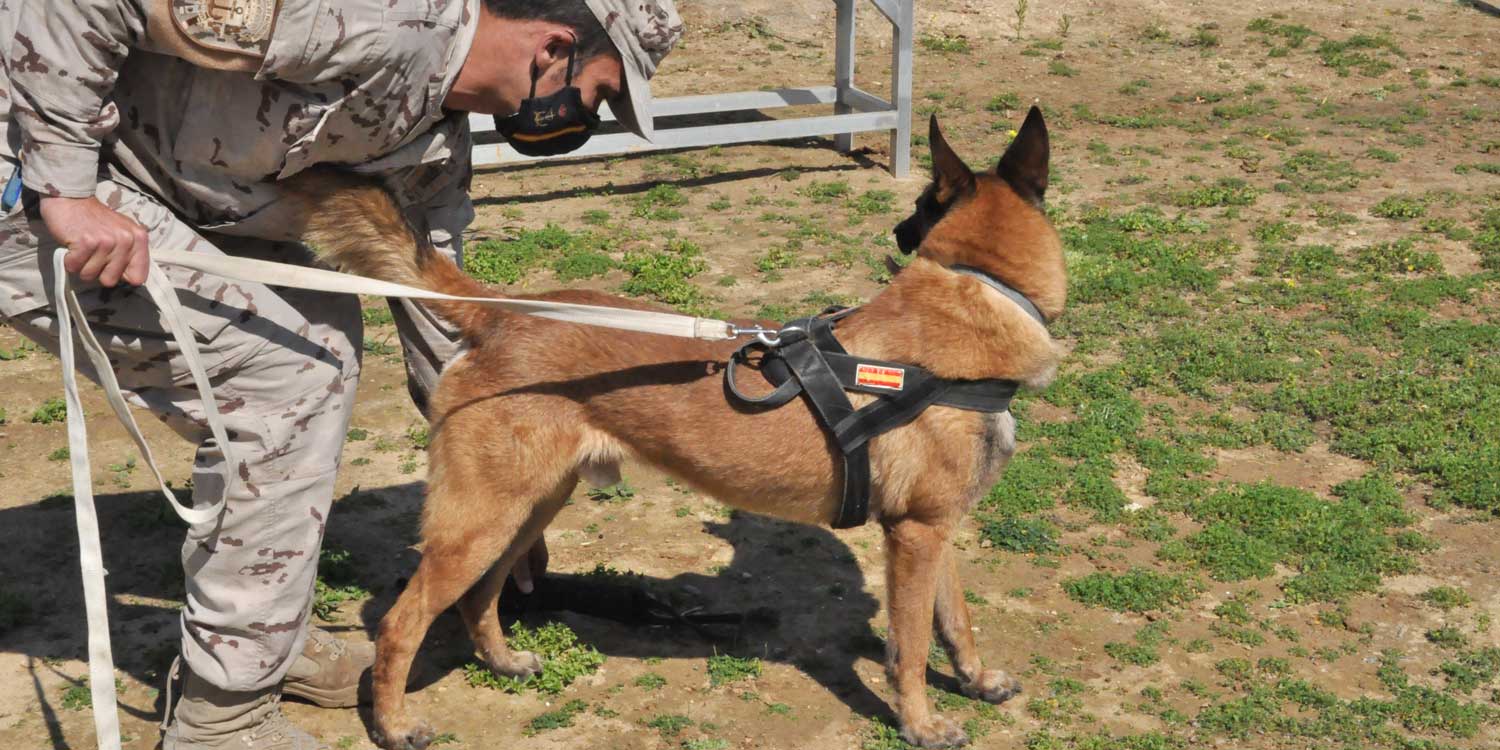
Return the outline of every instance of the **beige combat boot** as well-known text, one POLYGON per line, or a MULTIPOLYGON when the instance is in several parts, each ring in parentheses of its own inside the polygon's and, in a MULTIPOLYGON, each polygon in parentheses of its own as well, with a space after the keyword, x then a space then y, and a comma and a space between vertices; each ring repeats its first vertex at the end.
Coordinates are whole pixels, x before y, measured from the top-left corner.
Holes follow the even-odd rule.
POLYGON ((163 736, 161 750, 329 750, 327 746, 291 723, 281 711, 279 687, 250 692, 232 692, 221 690, 185 669, 182 677, 182 697, 173 710, 169 691, 167 709, 172 719, 163 736))
POLYGON ((283 689, 286 695, 304 699, 324 708, 345 708, 359 705, 361 679, 374 662, 375 651, 373 644, 345 641, 317 628, 310 628, 303 651, 296 659, 286 675, 283 689))

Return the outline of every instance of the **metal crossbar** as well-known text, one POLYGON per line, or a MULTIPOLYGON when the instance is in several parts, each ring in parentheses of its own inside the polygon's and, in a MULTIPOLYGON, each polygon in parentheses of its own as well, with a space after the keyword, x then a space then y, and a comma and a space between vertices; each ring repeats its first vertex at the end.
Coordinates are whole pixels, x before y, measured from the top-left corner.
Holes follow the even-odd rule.
MULTIPOLYGON (((565 158, 578 158, 833 135, 835 148, 843 152, 851 151, 855 132, 890 131, 891 174, 899 179, 907 176, 910 169, 910 138, 912 114, 912 65, 914 0, 870 0, 893 27, 891 86, 893 101, 887 101, 854 85, 855 8, 859 0, 837 0, 835 84, 825 86, 675 97, 652 101, 652 119, 680 116, 749 111, 813 105, 833 105, 833 114, 772 119, 750 122, 674 127, 657 126, 655 143, 625 131, 593 136, 581 149, 559 157, 528 157, 518 153, 495 135, 491 117, 471 116, 470 126, 480 144, 473 147, 473 165, 482 166, 565 158)), ((605 104, 599 113, 606 122, 615 120, 605 104)))

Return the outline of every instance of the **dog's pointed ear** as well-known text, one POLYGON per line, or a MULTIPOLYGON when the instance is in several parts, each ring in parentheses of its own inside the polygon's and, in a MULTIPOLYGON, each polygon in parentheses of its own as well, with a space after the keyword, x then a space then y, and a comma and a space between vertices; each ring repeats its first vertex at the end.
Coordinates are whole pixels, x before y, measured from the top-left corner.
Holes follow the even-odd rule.
POLYGON ((937 200, 945 204, 974 191, 976 178, 967 165, 950 147, 943 136, 937 119, 934 114, 930 119, 929 138, 933 163, 934 183, 937 189, 937 200))
POLYGON ((998 163, 996 173, 1009 184, 1022 197, 1038 205, 1043 202, 1048 182, 1050 150, 1048 133, 1041 110, 1033 105, 1017 135, 998 163))

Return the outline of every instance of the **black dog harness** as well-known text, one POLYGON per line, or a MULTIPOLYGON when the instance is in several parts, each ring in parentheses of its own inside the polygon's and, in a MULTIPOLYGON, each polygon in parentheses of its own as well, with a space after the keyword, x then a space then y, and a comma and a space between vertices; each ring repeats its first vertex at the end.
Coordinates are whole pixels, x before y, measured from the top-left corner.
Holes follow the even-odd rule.
MULTIPOLYGON (((844 457, 844 488, 841 504, 832 524, 835 529, 863 525, 868 518, 871 477, 868 443, 872 438, 909 423, 933 404, 992 414, 1006 411, 1020 384, 1004 379, 962 380, 940 378, 917 366, 858 357, 848 354, 833 333, 838 321, 856 312, 859 308, 831 308, 821 315, 787 322, 773 337, 763 335, 736 351, 725 370, 725 385, 732 398, 756 408, 776 409, 803 393, 825 429, 829 431, 844 457), (761 352, 761 372, 776 389, 762 398, 746 396, 736 385, 736 367, 747 362, 752 351, 761 352), (882 397, 856 411, 845 394, 846 389, 882 397)), ((955 265, 949 269, 978 279, 1018 304, 1030 316, 1045 326, 1047 321, 1034 304, 1020 292, 978 269, 955 265)))

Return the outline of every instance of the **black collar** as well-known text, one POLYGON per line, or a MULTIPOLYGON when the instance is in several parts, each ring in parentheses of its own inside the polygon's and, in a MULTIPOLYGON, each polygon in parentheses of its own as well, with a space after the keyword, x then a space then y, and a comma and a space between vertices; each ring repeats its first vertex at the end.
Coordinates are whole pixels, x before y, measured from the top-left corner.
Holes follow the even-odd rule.
POLYGON ((1027 314, 1045 327, 1048 322, 1046 318, 1032 301, 1022 293, 990 274, 980 269, 965 265, 953 265, 946 268, 957 273, 975 278, 979 280, 1013 301, 1027 314))

